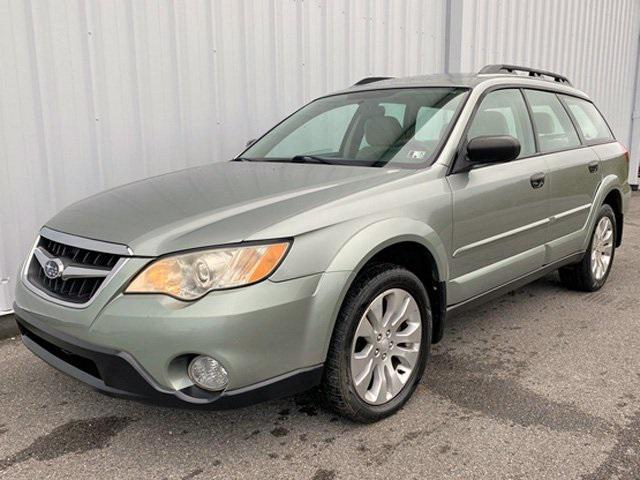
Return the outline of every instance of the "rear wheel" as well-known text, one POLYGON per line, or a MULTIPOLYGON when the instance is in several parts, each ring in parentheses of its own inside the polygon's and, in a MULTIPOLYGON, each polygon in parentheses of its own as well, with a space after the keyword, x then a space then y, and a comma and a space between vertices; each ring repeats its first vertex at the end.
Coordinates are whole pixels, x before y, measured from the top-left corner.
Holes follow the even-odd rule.
POLYGON ((561 280, 567 287, 575 290, 591 292, 598 290, 603 286, 607 279, 611 269, 615 255, 616 233, 616 217, 611 207, 606 204, 600 208, 588 249, 582 260, 577 264, 559 269, 561 280))
POLYGON ((415 275, 402 267, 390 264, 377 264, 367 269, 357 278, 344 301, 336 325, 328 355, 322 387, 323 395, 330 408, 355 421, 372 422, 393 414, 408 400, 420 379, 424 370, 430 346, 432 326, 430 304, 425 288, 415 275))

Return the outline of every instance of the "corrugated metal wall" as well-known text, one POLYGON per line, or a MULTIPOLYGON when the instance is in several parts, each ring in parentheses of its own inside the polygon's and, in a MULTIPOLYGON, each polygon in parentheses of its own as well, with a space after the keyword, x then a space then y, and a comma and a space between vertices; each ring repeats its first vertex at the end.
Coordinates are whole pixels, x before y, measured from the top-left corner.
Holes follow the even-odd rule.
POLYGON ((576 87, 582 89, 595 101, 606 116, 618 138, 629 146, 640 29, 640 0, 464 0, 453 13, 460 16, 460 49, 454 62, 461 71, 475 71, 488 63, 514 63, 560 72, 569 77, 576 87))
POLYGON ((244 143, 311 98, 346 86, 370 74, 408 75, 454 70, 475 70, 484 63, 512 61, 564 71, 599 101, 623 141, 628 137, 640 7, 636 0, 324 0, 183 0, 94 0, 0 0, 0 311, 10 305, 17 267, 43 221, 65 206, 104 188, 191 165, 224 160, 243 148, 244 143))
POLYGON ((52 214, 74 201, 110 187, 144 177, 207 162, 226 160, 241 150, 246 142, 315 96, 347 86, 372 73, 406 75, 443 70, 444 1, 293 1, 289 0, 203 1, 140 0, 122 1, 46 1, 0 0, 0 248, 0 278, 11 278, 0 294, 0 310, 8 307, 18 266, 40 227, 52 214))

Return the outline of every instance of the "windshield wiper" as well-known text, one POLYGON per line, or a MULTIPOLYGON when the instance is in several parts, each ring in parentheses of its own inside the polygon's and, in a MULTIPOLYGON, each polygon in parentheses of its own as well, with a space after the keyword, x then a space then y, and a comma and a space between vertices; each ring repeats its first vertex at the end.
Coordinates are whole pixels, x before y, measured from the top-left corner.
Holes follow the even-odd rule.
POLYGON ((333 161, 332 159, 324 157, 312 155, 297 155, 291 158, 291 163, 316 163, 334 165, 340 164, 340 162, 333 161))
MULTIPOLYGON (((237 157, 230 160, 236 162, 263 162, 286 163, 312 163, 332 165, 344 165, 351 162, 351 160, 345 159, 337 159, 311 155, 297 155, 291 158, 257 158, 237 157)), ((370 166, 370 163, 366 164, 370 166)))

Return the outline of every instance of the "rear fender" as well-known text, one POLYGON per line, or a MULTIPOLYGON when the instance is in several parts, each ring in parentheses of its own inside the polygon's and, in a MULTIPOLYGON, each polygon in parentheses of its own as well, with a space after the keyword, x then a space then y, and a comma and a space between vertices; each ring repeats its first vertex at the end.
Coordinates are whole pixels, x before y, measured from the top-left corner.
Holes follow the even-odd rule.
POLYGON ((604 177, 595 195, 589 215, 584 227, 583 250, 587 250, 591 237, 591 233, 595 227, 595 223, 597 219, 597 215, 606 198, 612 191, 616 190, 620 193, 622 200, 622 213, 626 211, 630 195, 630 188, 626 193, 620 184, 619 176, 611 174, 604 177))

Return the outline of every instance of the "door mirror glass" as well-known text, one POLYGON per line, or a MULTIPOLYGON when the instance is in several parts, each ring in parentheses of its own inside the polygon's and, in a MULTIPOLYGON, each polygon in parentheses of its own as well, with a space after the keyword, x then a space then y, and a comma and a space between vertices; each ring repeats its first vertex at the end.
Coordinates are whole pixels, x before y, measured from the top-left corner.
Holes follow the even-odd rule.
POLYGON ((476 136, 469 141, 467 145, 467 156, 469 161, 473 163, 494 163, 510 161, 515 159, 519 156, 521 148, 520 142, 514 137, 507 135, 496 135, 494 136, 476 136))

